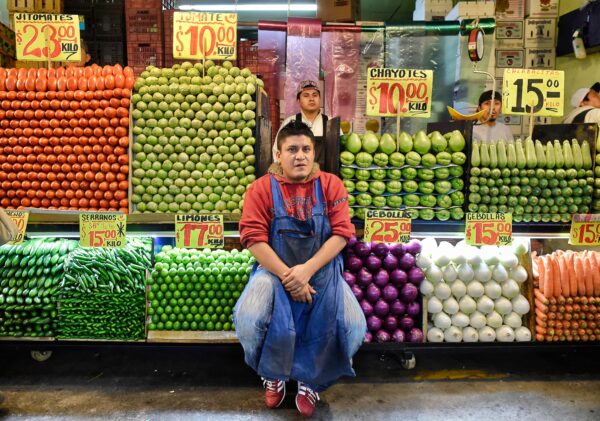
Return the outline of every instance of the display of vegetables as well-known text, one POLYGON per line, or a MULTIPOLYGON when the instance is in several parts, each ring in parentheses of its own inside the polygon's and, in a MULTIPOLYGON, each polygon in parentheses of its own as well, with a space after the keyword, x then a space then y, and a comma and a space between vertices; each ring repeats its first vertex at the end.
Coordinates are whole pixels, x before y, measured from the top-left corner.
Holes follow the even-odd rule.
POLYGON ((520 263, 520 257, 527 254, 527 245, 513 239, 513 246, 483 246, 479 248, 467 245, 463 240, 454 245, 442 240, 438 245, 434 238, 426 238, 421 242, 422 250, 417 259, 417 264, 425 273, 426 279, 420 284, 420 290, 425 299, 429 322, 426 336, 428 342, 493 342, 531 341, 531 332, 523 323, 523 318, 530 310, 529 300, 521 294, 522 284, 528 280, 528 272, 520 263))
POLYGON ((29 336, 50 337, 55 335, 56 327, 57 302, 59 293, 59 284, 63 274, 63 263, 67 254, 77 246, 77 242, 71 240, 33 239, 18 245, 3 245, 0 249, 0 336, 29 336))
POLYGON ((61 294, 59 308, 58 333, 60 338, 74 338, 128 340, 144 339, 145 328, 145 285, 146 271, 151 268, 151 250, 143 241, 131 237, 124 248, 79 248, 69 254, 65 262, 65 271, 61 287, 61 294))
POLYGON ((263 84, 248 68, 240 69, 227 61, 218 66, 208 59, 204 64, 187 62, 162 69, 149 66, 136 82, 133 97, 134 138, 133 151, 135 155, 132 167, 133 202, 137 212, 199 212, 240 213, 246 188, 255 178, 254 130, 256 123, 256 89, 263 84))
POLYGON ((150 288, 148 295, 148 330, 201 331, 228 331, 234 329, 232 321, 233 309, 250 276, 254 259, 248 250, 239 251, 235 249, 230 251, 205 249, 201 250, 172 248, 166 244, 156 256, 156 263, 148 281, 150 288))
POLYGON ((527 138, 525 141, 493 142, 489 144, 474 142, 472 147, 468 210, 472 212, 504 212, 513 214, 513 221, 536 222, 569 222, 572 214, 590 212, 594 187, 593 163, 589 143, 585 141, 569 140, 544 143, 527 138))
POLYGON ((128 67, 116 66, 69 67, 30 69, 0 69, 0 208, 34 207, 39 208, 83 210, 128 210, 128 179, 129 169, 128 146, 129 111, 131 91, 134 84, 133 71, 128 67))
POLYGON ((557 250, 553 253, 534 257, 534 282, 537 287, 534 291, 536 340, 541 341, 594 341, 600 339, 600 256, 598 252, 587 251, 577 252, 557 250))
POLYGON ((363 219, 366 210, 370 208, 408 209, 413 217, 429 220, 436 218, 442 220, 454 219, 459 220, 463 218, 464 190, 463 174, 467 158, 464 152, 465 141, 461 133, 457 130, 443 135, 437 130, 428 135, 423 131, 417 132, 414 137, 402 131, 397 139, 392 135, 387 133, 380 136, 370 132, 360 135, 354 133, 342 137, 343 150, 340 155, 340 175, 349 194, 351 215, 363 219))
POLYGON ((423 334, 421 328, 421 301, 418 288, 424 277, 424 273, 416 265, 416 259, 421 249, 420 243, 416 240, 403 244, 368 243, 360 241, 353 237, 349 241, 345 251, 345 269, 343 276, 358 300, 367 320, 368 331, 365 337, 365 342, 423 342, 423 334))

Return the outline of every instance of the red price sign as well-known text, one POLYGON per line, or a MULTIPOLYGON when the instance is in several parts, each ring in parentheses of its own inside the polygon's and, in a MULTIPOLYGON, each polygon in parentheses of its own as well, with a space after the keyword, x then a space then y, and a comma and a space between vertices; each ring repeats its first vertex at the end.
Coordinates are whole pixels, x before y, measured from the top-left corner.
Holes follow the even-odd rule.
POLYGON ((380 68, 373 67, 368 69, 367 78, 367 88, 368 96, 366 110, 367 116, 384 116, 393 117, 398 115, 403 116, 429 118, 431 114, 431 106, 433 71, 427 70, 380 68))
POLYGON ((188 59, 210 59, 221 60, 236 59, 237 29, 237 13, 178 12, 174 12, 173 23, 173 58, 188 59))
POLYGON ((177 214, 175 217, 176 248, 222 248, 224 245, 224 237, 223 214, 177 214))
POLYGON ((126 215, 121 213, 92 212, 80 213, 80 245, 83 247, 94 247, 117 248, 125 247, 126 243, 126 215))
POLYGON ((508 213, 467 213, 466 218, 466 228, 465 235, 467 244, 476 246, 485 245, 508 245, 512 243, 512 214, 508 213))
POLYGON ((28 13, 15 13, 14 18, 14 25, 16 37, 16 44, 17 56, 18 60, 37 61, 81 61, 79 17, 75 15, 63 15, 28 13))
POLYGON ((410 241, 411 227, 411 218, 407 211, 391 210, 368 210, 365 215, 364 236, 365 241, 379 242, 384 243, 406 243, 410 241))
POLYGON ((18 244, 22 243, 24 239, 29 216, 29 212, 17 210, 5 210, 5 212, 14 222, 19 230, 19 233, 9 242, 12 244, 18 244))
POLYGON ((576 214, 572 216, 572 221, 569 239, 569 244, 574 245, 595 246, 600 245, 600 215, 580 214, 576 214))

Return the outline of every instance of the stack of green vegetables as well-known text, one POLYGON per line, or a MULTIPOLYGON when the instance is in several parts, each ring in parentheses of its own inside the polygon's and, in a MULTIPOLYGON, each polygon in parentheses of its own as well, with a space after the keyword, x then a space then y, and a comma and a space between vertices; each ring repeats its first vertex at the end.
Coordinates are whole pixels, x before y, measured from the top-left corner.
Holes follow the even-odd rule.
POLYGON ((501 212, 512 213, 514 222, 536 222, 569 222, 573 213, 589 213, 592 200, 594 181, 593 163, 589 143, 585 141, 569 140, 544 143, 528 138, 524 141, 508 142, 474 143, 472 152, 469 193, 469 212, 501 212))
POLYGON ((427 135, 424 131, 417 132, 414 137, 403 132, 397 137, 387 133, 380 136, 371 132, 361 135, 354 133, 342 137, 343 150, 340 155, 341 168, 340 173, 349 194, 350 214, 364 220, 365 211, 371 208, 384 209, 407 209, 414 218, 447 220, 451 218, 457 220, 463 219, 464 189, 463 172, 466 164, 465 141, 461 133, 456 130, 443 136, 438 130, 427 135))
POLYGON ((254 259, 248 250, 239 251, 235 249, 231 251, 205 249, 201 250, 173 248, 167 245, 156 256, 156 264, 148 282, 151 288, 148 294, 149 302, 148 311, 149 317, 149 330, 199 331, 208 330, 222 331, 233 330, 232 315, 234 306, 249 278, 254 259))
POLYGON ((146 271, 151 268, 151 255, 146 245, 138 239, 129 239, 125 248, 79 248, 70 254, 65 262, 65 272, 62 284, 59 311, 58 331, 61 338, 104 339, 123 340, 135 340, 144 338, 145 302, 145 285, 146 271))
POLYGON ((63 274, 63 263, 67 254, 77 247, 77 242, 68 240, 34 239, 19 245, 3 245, 0 249, 0 336, 15 336, 48 337, 54 336, 56 329, 56 313, 59 284, 63 274))

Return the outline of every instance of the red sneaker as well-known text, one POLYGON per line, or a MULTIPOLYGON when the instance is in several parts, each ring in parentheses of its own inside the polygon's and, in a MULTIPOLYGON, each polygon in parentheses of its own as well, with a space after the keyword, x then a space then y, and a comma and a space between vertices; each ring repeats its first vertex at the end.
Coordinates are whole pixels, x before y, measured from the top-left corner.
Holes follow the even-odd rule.
POLYGON ((285 382, 278 380, 268 380, 263 378, 263 387, 265 387, 265 402, 267 407, 273 409, 278 407, 283 401, 285 397, 286 392, 285 387, 285 382))
POLYGON ((298 382, 298 392, 295 400, 297 408, 302 415, 306 417, 312 416, 316 403, 320 399, 319 395, 302 382, 298 382))

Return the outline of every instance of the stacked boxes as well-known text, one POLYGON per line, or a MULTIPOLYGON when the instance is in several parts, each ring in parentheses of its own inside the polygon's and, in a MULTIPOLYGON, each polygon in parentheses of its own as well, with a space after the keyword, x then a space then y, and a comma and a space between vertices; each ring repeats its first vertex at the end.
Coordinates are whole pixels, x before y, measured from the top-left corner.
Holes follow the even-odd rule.
POLYGON ((253 74, 259 74, 258 63, 258 45, 256 40, 241 40, 238 42, 237 55, 237 63, 238 67, 242 68, 246 67, 250 69, 253 74))
POLYGON ((452 0, 416 0, 415 9, 413 13, 413 21, 421 21, 444 20, 446 15, 452 10, 452 0))
POLYGON ((0 24, 0 66, 5 68, 14 67, 15 63, 16 52, 15 47, 15 33, 8 27, 1 23, 0 24))
POLYGON ((135 74, 138 75, 149 65, 163 67, 164 63, 163 34, 163 28, 162 5, 160 0, 125 0, 125 7, 126 30, 127 44, 127 53, 128 65, 133 69, 135 74))
POLYGON ((164 67, 172 67, 176 63, 180 63, 186 60, 174 59, 173 54, 173 15, 176 10, 163 10, 164 48, 164 67))
POLYGON ((494 17, 495 11, 495 0, 471 0, 469 1, 460 1, 447 13, 445 20, 450 21, 467 19, 472 18, 490 18, 494 17))

